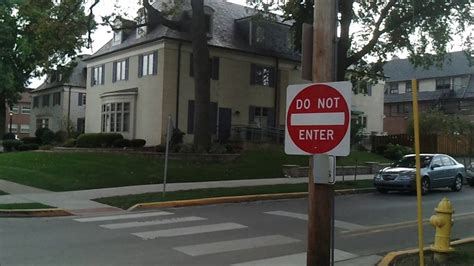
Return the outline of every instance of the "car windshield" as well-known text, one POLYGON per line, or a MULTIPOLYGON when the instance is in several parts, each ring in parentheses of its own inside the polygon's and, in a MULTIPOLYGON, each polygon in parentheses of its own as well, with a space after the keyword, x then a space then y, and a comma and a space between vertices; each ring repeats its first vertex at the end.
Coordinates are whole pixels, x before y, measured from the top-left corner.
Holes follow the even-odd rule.
MULTIPOLYGON (((399 167, 410 168, 414 168, 416 167, 415 156, 407 156, 409 157, 405 157, 396 162, 392 164, 392 167, 399 167)), ((431 162, 432 156, 420 156, 421 168, 425 168, 429 166, 430 162, 431 162)))

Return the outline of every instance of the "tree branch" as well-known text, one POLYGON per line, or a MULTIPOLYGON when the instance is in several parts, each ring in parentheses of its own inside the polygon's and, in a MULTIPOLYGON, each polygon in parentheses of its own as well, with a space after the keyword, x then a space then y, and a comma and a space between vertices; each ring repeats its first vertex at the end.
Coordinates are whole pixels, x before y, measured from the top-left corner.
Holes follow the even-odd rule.
POLYGON ((87 24, 88 28, 88 41, 87 48, 90 48, 93 41, 91 36, 92 34, 92 24, 94 15, 93 13, 93 9, 98 3, 99 5, 100 0, 95 0, 95 1, 91 6, 89 9, 90 12, 89 13, 87 24))
POLYGON ((355 53, 351 56, 347 58, 346 64, 346 68, 347 67, 353 64, 358 61, 369 52, 374 48, 377 43, 380 36, 384 33, 389 31, 388 27, 380 31, 380 27, 382 23, 387 16, 391 8, 396 4, 397 0, 390 0, 387 4, 381 11, 378 19, 374 26, 375 28, 371 39, 360 51, 355 53))

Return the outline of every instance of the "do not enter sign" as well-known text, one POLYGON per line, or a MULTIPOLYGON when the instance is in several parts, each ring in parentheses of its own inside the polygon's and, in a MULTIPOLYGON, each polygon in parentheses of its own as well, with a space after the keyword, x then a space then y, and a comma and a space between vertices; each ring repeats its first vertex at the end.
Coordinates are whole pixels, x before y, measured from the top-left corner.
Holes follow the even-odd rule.
POLYGON ((350 129, 351 82, 334 82, 329 83, 298 85, 289 86, 287 90, 287 109, 285 143, 285 152, 288 154, 325 154, 339 156, 348 156, 350 147, 350 129))

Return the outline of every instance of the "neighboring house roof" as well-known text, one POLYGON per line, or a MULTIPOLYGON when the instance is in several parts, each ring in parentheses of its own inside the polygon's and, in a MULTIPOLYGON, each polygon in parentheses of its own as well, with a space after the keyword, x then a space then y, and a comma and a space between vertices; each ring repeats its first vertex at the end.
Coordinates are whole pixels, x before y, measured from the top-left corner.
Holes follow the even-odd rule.
POLYGON ((89 55, 79 55, 72 61, 78 63, 73 69, 68 79, 63 79, 58 82, 48 82, 46 81, 36 89, 30 91, 30 93, 34 93, 62 86, 66 86, 81 87, 86 88, 86 77, 84 71, 87 64, 83 61, 91 56, 89 55))
MULTIPOLYGON (((474 65, 470 65, 468 58, 465 52, 461 51, 447 54, 441 67, 432 66, 427 69, 421 67, 415 69, 408 59, 397 59, 387 62, 384 67, 384 72, 387 82, 396 82, 407 81, 415 78, 419 80, 422 79, 434 79, 444 77, 448 77, 466 75, 470 75, 468 83, 465 89, 446 91, 421 91, 418 95, 418 101, 424 101, 437 100, 442 98, 449 99, 457 99, 474 98, 474 65)), ((411 93, 403 93, 401 94, 386 94, 384 98, 384 103, 411 102, 411 93)))
MULTIPOLYGON (((238 28, 239 21, 246 19, 257 14, 255 9, 228 2, 224 0, 205 0, 205 5, 210 7, 214 10, 212 26, 212 38, 209 39, 209 45, 219 47, 232 49, 259 54, 278 57, 295 61, 300 61, 300 54, 289 50, 285 52, 281 50, 277 43, 272 47, 261 48, 249 45, 249 41, 244 38, 238 28)), ((136 38, 136 30, 131 31, 127 38, 119 44, 113 45, 113 40, 111 40, 96 52, 90 59, 135 46, 166 38, 186 41, 190 41, 189 34, 172 30, 164 26, 159 25, 145 36, 141 38, 136 38)), ((283 22, 281 18, 276 15, 276 21, 271 22, 280 27, 284 26, 289 29, 291 25, 287 22, 283 22)), ((274 35, 281 33, 281 28, 275 27, 274 31, 269 34, 274 35)), ((158 7, 161 1, 157 1, 153 6, 158 7)))
POLYGON ((416 68, 410 63, 409 59, 397 59, 387 62, 384 66, 384 73, 387 82, 393 82, 410 80, 414 78, 419 79, 439 78, 440 77, 455 76, 469 74, 474 74, 474 65, 470 65, 466 53, 462 51, 447 53, 441 67, 432 66, 427 69, 420 67, 416 68))

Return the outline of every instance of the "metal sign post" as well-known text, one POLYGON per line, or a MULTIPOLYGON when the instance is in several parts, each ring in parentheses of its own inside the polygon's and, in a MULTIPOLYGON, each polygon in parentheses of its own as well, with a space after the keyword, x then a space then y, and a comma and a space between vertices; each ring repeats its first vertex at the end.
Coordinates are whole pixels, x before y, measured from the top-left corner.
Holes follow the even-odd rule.
POLYGON ((169 145, 170 139, 171 132, 170 132, 172 120, 171 122, 171 115, 169 115, 168 118, 167 126, 166 141, 165 161, 164 169, 163 186, 163 192, 162 196, 165 197, 166 193, 167 171, 168 169, 169 145))

